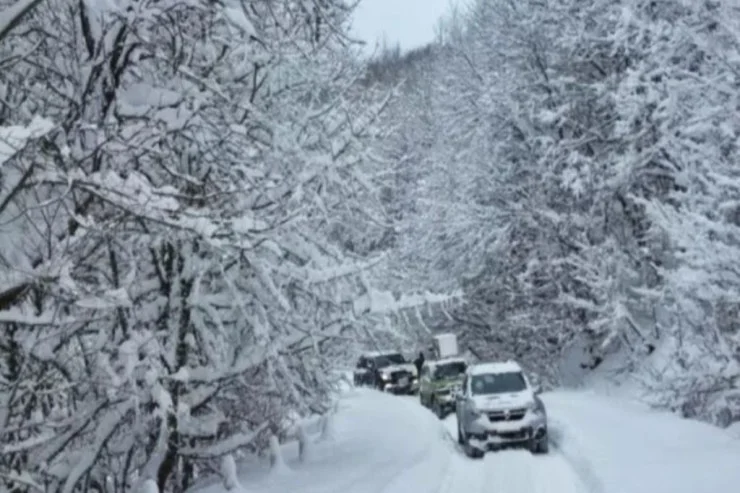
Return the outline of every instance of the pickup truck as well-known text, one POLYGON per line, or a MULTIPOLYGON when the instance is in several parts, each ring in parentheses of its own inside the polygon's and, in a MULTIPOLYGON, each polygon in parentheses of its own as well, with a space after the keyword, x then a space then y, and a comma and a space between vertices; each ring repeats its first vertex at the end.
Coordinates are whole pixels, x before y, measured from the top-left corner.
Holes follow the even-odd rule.
POLYGON ((396 351, 378 351, 363 353, 358 360, 354 373, 354 385, 359 386, 363 385, 374 387, 379 390, 396 394, 412 394, 418 391, 418 377, 416 368, 413 363, 407 361, 402 354, 396 351))

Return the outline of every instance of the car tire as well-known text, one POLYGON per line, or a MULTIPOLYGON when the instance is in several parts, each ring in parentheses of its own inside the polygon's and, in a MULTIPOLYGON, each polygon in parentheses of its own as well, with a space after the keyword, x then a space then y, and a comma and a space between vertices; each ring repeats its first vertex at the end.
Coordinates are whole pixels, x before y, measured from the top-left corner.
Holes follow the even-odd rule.
POLYGON ((470 445, 466 443, 464 446, 466 455, 471 458, 475 459, 479 459, 483 457, 486 453, 484 451, 470 445))
POLYGON ((440 420, 444 419, 444 412, 442 407, 436 399, 433 402, 432 408, 433 412, 440 420))
POLYGON ((482 458, 485 454, 485 452, 470 445, 458 421, 458 443, 461 445, 466 456, 470 458, 482 458))
POLYGON ((540 441, 539 448, 539 453, 541 454, 545 454, 549 453, 549 441, 547 436, 546 436, 540 441))
POLYGON ((549 451, 549 443, 547 435, 539 440, 532 440, 529 447, 532 454, 547 454, 549 451))

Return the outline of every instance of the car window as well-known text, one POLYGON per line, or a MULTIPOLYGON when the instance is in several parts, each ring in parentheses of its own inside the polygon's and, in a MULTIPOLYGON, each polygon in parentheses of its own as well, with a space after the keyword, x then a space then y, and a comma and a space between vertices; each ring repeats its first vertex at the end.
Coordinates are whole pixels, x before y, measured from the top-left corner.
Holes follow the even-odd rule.
POLYGON ((381 368, 392 365, 402 364, 406 363, 404 357, 399 353, 388 354, 379 356, 374 359, 374 364, 379 368, 381 368))
POLYGON ((435 365, 433 376, 436 379, 440 379, 453 378, 458 377, 466 371, 466 364, 463 362, 451 362, 449 363, 439 364, 435 365))
POLYGON ((473 375, 471 379, 471 393, 475 395, 497 394, 500 393, 519 392, 525 390, 527 387, 523 374, 520 372, 509 372, 505 373, 473 375))

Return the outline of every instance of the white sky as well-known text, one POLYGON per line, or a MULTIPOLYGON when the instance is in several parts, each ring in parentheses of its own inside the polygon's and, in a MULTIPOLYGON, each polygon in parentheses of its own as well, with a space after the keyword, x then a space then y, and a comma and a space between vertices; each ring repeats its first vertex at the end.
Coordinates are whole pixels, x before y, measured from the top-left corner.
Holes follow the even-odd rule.
POLYGON ((394 45, 397 40, 404 51, 421 46, 433 40, 437 21, 441 17, 448 11, 453 0, 362 0, 355 11, 352 34, 356 37, 365 40, 368 44, 364 50, 370 54, 374 49, 377 42, 385 35, 390 46, 394 45))

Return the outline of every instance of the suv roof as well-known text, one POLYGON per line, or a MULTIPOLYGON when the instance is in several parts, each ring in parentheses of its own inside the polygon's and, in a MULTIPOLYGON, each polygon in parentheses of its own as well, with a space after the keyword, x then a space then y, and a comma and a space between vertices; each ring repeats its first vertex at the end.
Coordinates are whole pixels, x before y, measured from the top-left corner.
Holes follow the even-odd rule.
POLYGON ((383 350, 379 351, 370 351, 364 352, 360 355, 369 358, 375 358, 381 356, 394 355, 399 354, 403 355, 401 351, 393 350, 383 350))
POLYGON ((458 356, 454 357, 449 357, 437 360, 431 360, 424 363, 427 364, 431 367, 432 366, 459 362, 468 364, 465 358, 458 356))
POLYGON ((472 375, 505 373, 516 372, 522 372, 523 370, 519 364, 511 360, 504 362, 478 363, 469 366, 467 372, 472 375))

